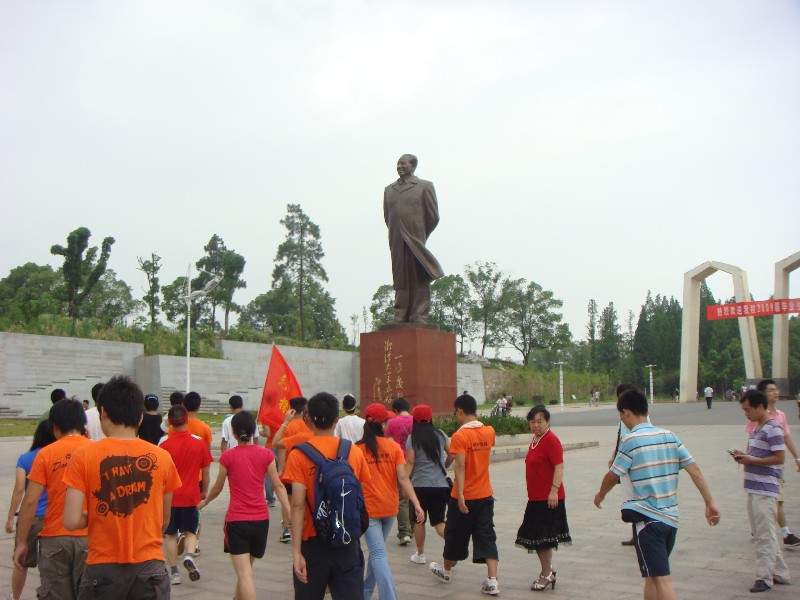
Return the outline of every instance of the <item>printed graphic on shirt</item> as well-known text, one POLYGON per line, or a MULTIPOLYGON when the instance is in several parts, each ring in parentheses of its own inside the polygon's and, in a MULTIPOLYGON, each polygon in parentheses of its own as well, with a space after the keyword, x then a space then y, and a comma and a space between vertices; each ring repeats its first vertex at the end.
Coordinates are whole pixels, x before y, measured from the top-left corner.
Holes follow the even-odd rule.
POLYGON ((156 458, 154 454, 149 453, 137 457, 123 456, 113 456, 103 459, 100 463, 100 475, 101 485, 100 489, 93 491, 93 495, 98 501, 96 512, 101 516, 106 516, 109 512, 118 517, 129 517, 137 507, 144 504, 148 501, 153 484, 153 478, 151 472, 157 469, 156 458))

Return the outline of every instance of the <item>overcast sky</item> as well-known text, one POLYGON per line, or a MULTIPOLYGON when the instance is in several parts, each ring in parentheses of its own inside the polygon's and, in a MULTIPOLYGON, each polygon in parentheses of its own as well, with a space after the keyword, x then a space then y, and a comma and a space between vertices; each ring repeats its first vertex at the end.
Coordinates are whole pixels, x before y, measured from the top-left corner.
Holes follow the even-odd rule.
MULTIPOLYGON (((60 265, 48 250, 79 226, 89 227, 97 246, 106 235, 116 237, 109 265, 142 297, 146 278, 136 270, 136 257, 156 252, 163 258, 162 285, 185 273, 214 233, 246 258, 246 288, 234 297, 241 304, 268 290, 287 203, 298 203, 321 230, 330 290, 349 335, 349 316, 368 306, 377 287, 392 280, 382 205, 383 188, 396 179, 395 160, 406 151, 419 156, 418 177, 434 181, 442 220, 428 243, 447 273, 463 273, 465 264, 491 260, 510 276, 535 281, 564 301, 563 314, 577 340, 585 336, 587 302, 593 297, 601 307, 613 300, 623 324, 629 308, 637 315, 648 291, 681 299, 683 273, 710 259, 745 268, 756 300, 773 293, 774 263, 800 249, 800 3, 780 0, 560 1, 171 1, 0 1, 0 277, 27 261, 60 265)), ((708 280, 718 298, 733 295, 730 277, 717 275, 708 280)), ((790 295, 800 297, 800 275, 795 274, 790 295)))

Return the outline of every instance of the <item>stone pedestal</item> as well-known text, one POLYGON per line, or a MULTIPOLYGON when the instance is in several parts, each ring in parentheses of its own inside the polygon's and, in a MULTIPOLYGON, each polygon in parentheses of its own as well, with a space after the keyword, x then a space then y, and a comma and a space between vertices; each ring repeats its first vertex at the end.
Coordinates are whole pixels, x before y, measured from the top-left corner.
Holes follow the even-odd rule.
POLYGON ((372 402, 381 402, 389 406, 394 399, 401 396, 407 399, 411 405, 428 404, 435 414, 452 413, 453 402, 457 396, 456 379, 456 347, 455 336, 451 333, 410 327, 360 334, 360 401, 362 409, 372 402))

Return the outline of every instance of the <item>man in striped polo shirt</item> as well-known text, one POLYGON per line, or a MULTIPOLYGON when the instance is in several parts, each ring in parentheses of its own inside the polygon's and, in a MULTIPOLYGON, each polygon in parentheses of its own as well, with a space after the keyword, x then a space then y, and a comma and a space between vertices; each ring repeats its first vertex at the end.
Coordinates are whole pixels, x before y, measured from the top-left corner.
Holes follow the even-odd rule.
POLYGON ((616 456, 595 497, 594 503, 599 509, 606 495, 619 481, 622 476, 629 475, 633 486, 633 497, 622 503, 622 520, 633 524, 633 533, 641 574, 645 578, 644 597, 649 600, 672 600, 676 598, 670 574, 669 556, 674 546, 678 524, 678 503, 677 490, 680 470, 685 469, 705 501, 705 517, 710 525, 715 526, 719 522, 720 514, 704 476, 688 451, 673 432, 655 427, 648 422, 648 408, 646 396, 637 389, 629 389, 618 398, 617 407, 621 420, 631 433, 621 439, 616 456))
POLYGON ((757 390, 748 390, 739 401, 748 421, 756 423, 756 427, 750 434, 747 452, 733 451, 733 459, 744 466, 744 489, 747 495, 747 507, 751 530, 755 541, 757 571, 755 584, 749 590, 754 593, 771 590, 773 583, 788 584, 790 575, 782 556, 777 521, 777 512, 785 450, 785 444, 783 430, 778 422, 770 418, 768 411, 768 401, 766 395, 757 390))

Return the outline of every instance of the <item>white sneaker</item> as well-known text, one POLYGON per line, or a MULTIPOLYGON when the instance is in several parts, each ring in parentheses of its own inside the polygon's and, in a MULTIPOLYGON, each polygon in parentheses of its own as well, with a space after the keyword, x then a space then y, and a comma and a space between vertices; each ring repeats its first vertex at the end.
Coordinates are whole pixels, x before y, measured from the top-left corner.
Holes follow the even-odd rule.
POLYGON ((192 555, 187 553, 183 560, 183 565, 187 570, 189 574, 190 581, 198 581, 200 578, 200 574, 192 555))
POLYGON ((450 584, 451 580, 451 576, 450 573, 445 571, 443 566, 436 562, 431 562, 429 566, 430 571, 438 578, 441 582, 450 584))
POLYGON ((404 546, 408 545, 410 543, 412 538, 410 536, 406 535, 399 539, 398 542, 399 545, 404 546))
POLYGON ((419 552, 415 552, 410 558, 411 562, 418 564, 425 564, 427 563, 426 556, 425 554, 419 554, 419 552))
POLYGON ((181 576, 179 572, 171 572, 170 575, 170 581, 171 585, 177 585, 181 584, 181 576))
POLYGON ((481 592, 488 595, 498 595, 500 591, 499 584, 496 579, 487 579, 483 583, 481 588, 481 592))

